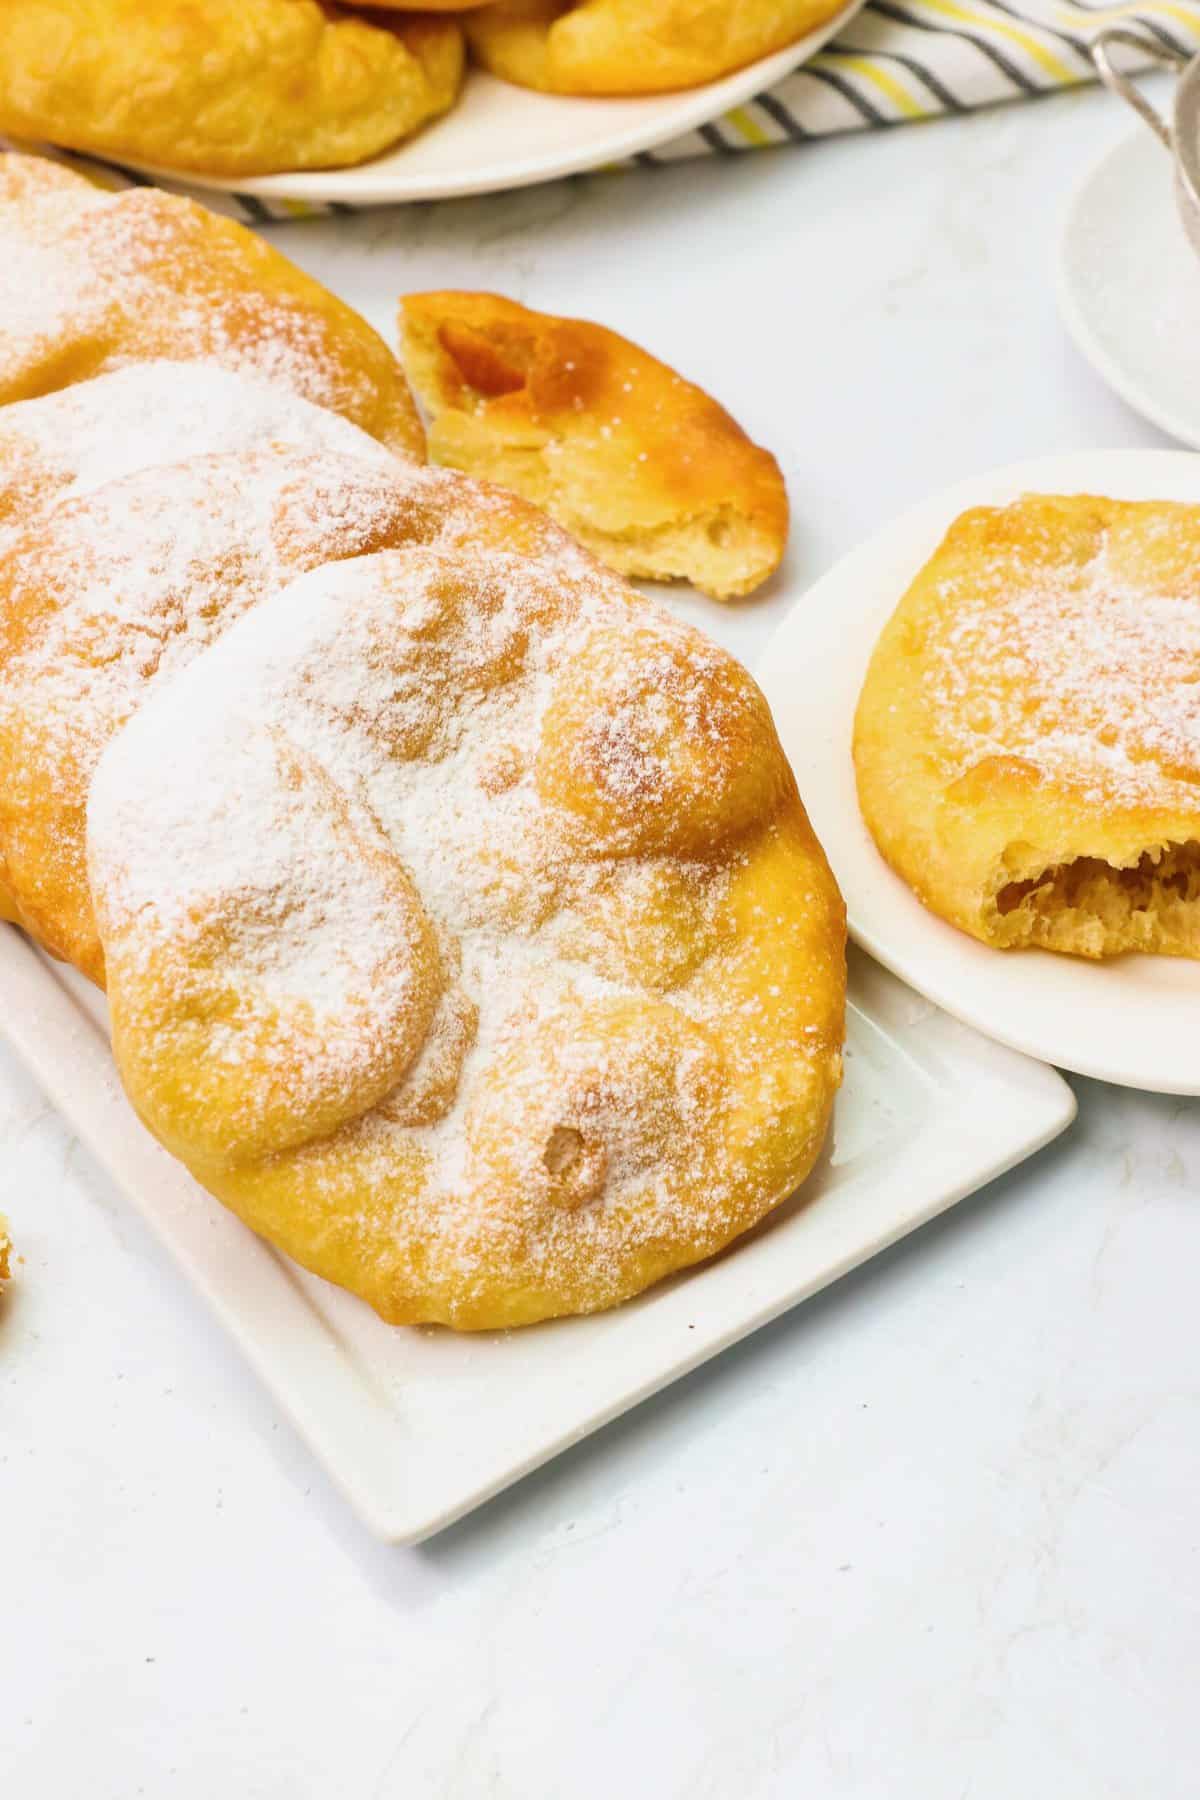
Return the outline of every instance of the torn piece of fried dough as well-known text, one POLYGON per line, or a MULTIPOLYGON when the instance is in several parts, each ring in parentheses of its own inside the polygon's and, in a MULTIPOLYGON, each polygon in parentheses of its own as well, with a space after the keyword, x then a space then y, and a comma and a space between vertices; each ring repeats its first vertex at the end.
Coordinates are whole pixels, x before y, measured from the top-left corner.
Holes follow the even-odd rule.
POLYGON ((1035 947, 1099 959, 1132 950, 1200 958, 1200 506, 1030 494, 1007 506, 963 513, 902 598, 874 650, 857 710, 853 749, 862 814, 882 853, 930 910, 994 948, 1035 947))
POLYGON ((11 0, 0 7, 0 132, 184 172, 234 176, 357 164, 397 143, 452 106, 461 82, 464 58, 462 35, 453 19, 389 14, 365 18, 310 0, 94 0, 11 0))
POLYGON ((718 599, 747 594, 767 579, 781 560, 789 524, 786 490, 778 465, 713 399, 638 346, 599 325, 538 313, 497 295, 435 291, 407 296, 401 302, 402 353, 412 385, 427 415, 432 460, 504 484, 541 506, 612 567, 627 576, 664 580, 684 578, 718 599))

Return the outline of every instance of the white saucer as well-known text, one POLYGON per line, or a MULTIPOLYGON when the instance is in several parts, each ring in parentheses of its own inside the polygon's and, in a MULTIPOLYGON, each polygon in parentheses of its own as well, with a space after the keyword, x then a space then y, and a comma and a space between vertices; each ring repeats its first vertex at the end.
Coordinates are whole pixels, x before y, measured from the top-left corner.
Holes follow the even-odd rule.
POLYGON ((453 111, 405 144, 354 168, 220 179, 130 164, 189 187, 276 200, 364 207, 414 201, 428 201, 516 188, 614 163, 694 130, 770 89, 812 57, 860 8, 864 0, 850 0, 832 18, 789 47, 719 80, 693 90, 649 97, 594 99, 541 94, 499 80, 478 69, 470 71, 463 93, 453 111))
POLYGON ((998 953, 927 912, 878 853, 859 813, 851 753, 852 720, 868 660, 880 630, 919 567, 932 553, 952 519, 969 505, 1006 503, 1025 491, 1102 493, 1125 498, 1168 498, 1200 503, 1200 456, 1174 451, 1115 451, 1069 454, 1015 465, 966 481, 917 506, 842 561, 795 605, 757 669, 815 828, 846 896, 852 936, 891 970, 947 1011, 999 1041, 1056 1066, 1119 1084, 1169 1093, 1200 1094, 1200 962, 1133 955, 1097 964, 1042 952, 998 953))
POLYGON ((1132 136, 1107 153, 1085 179, 1070 204, 1060 244, 1056 286, 1061 315, 1079 350, 1126 403, 1164 431, 1186 443, 1200 447, 1200 260, 1189 244, 1177 212, 1171 158, 1146 128, 1140 126, 1132 136))

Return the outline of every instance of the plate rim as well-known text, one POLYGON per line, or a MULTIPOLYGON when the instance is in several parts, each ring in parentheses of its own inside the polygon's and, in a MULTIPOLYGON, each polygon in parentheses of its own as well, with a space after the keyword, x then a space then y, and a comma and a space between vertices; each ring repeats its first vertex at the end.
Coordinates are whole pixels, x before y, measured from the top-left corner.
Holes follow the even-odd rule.
MULTIPOLYGON (((423 180, 394 173, 373 181, 370 172, 385 158, 404 154, 404 142, 365 162, 348 168, 283 172, 254 176, 223 178, 125 158, 104 158, 110 166, 201 193, 221 193, 231 197, 359 209, 470 197, 515 190, 605 167, 679 137, 750 101, 802 67, 855 17, 867 0, 845 0, 835 13, 793 44, 697 88, 673 90, 665 95, 596 97, 602 105, 608 99, 645 104, 645 118, 614 133, 603 147, 517 162, 501 174, 475 171, 423 180)), ((588 106, 593 96, 549 96, 588 106)), ((474 77, 497 82, 501 79, 475 69, 474 77)), ((532 90, 518 90, 536 99, 546 98, 532 90)), ((425 130, 436 131, 442 120, 433 120, 425 130)), ((272 217, 262 224, 286 222, 272 217)))
MULTIPOLYGON (((774 669, 779 660, 794 674, 797 668, 786 645, 803 631, 806 618, 847 618, 842 590, 858 583, 863 614, 879 604, 879 624, 864 649, 856 637, 864 665, 881 628, 904 590, 895 586, 888 609, 877 601, 871 573, 882 561, 896 557, 901 543, 920 534, 935 544, 957 514, 972 505, 996 504, 999 490, 1104 491, 1092 475, 1071 475, 1068 470, 1092 467, 1113 472, 1100 478, 1119 494, 1122 464, 1131 471, 1124 479, 1140 487, 1133 473, 1155 464, 1189 469, 1200 505, 1200 457, 1195 450, 1159 447, 1055 452, 999 465, 954 482, 903 509, 839 559, 796 600, 756 660, 754 672, 769 701, 787 751, 789 739, 774 669)), ((1189 1097, 1200 1095, 1200 1070, 1185 1080, 1160 1071, 1151 1082, 1145 1074, 1099 1058, 1067 1054, 1039 1033, 997 1026, 959 998, 952 961, 947 969, 938 955, 931 979, 919 954, 915 961, 888 933, 862 918, 854 888, 827 842, 825 846, 846 899, 850 937, 902 981, 967 1026, 1022 1055, 1081 1076, 1136 1090, 1189 1097)), ((924 908, 903 879, 885 862, 857 810, 856 823, 879 871, 895 886, 897 912, 933 926, 968 956, 1002 956, 924 908)), ((1096 964, 1047 952, 1027 951, 1021 957, 1048 957, 1080 973, 1100 974, 1112 962, 1096 964)), ((843 754, 850 761, 848 728, 843 754)))
MULTIPOLYGON (((751 1282, 746 1309, 712 1335, 698 1334, 683 1353, 666 1354, 653 1370, 516 1460, 468 1481, 450 1498, 408 1493, 388 1454, 397 1448, 397 1417, 302 1287, 290 1264, 212 1200, 202 1217, 241 1254, 271 1265, 265 1288, 255 1284, 255 1309, 231 1296, 162 1205, 161 1184, 173 1185, 193 1207, 197 1191, 186 1171, 141 1127, 123 1097, 101 1028, 43 954, 12 925, 0 932, 0 1033, 163 1248, 180 1275, 197 1291, 353 1511, 376 1536, 388 1542, 413 1545, 452 1524, 554 1457, 811 1297, 1044 1148, 1067 1129, 1077 1113, 1075 1094, 1055 1071, 970 1033, 972 1055, 965 1079, 958 1058, 932 1057, 939 1079, 925 1067, 922 1077, 940 1095, 984 1090, 990 1097, 979 1135, 947 1130, 935 1109, 921 1134, 901 1147, 899 1168, 918 1153, 936 1168, 930 1194, 909 1214, 897 1214, 884 1232, 854 1245, 830 1273, 756 1294, 751 1282), (329 1400, 329 1381, 338 1384, 337 1401, 329 1400), (256 1306, 265 1294, 265 1319, 256 1306)), ((924 1007, 911 1030, 963 1031, 940 1011, 924 1007)), ((682 1279, 702 1281, 704 1265, 682 1279)))
MULTIPOLYGON (((1086 204, 1110 167, 1137 150, 1155 148, 1145 126, 1141 125, 1108 147, 1074 184, 1062 215, 1053 262, 1053 282, 1060 319, 1080 356, 1128 408, 1168 436, 1195 449, 1200 449, 1200 420, 1190 422, 1141 388, 1101 341, 1077 295, 1070 245, 1086 204)), ((1168 168, 1164 185, 1170 185, 1168 168)))

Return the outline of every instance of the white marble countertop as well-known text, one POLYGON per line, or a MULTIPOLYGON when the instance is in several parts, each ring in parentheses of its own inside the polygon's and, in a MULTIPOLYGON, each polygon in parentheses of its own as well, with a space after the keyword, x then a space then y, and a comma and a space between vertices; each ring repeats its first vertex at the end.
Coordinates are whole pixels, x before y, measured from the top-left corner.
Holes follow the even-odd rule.
MULTIPOLYGON (((1195 1298, 1200 1257, 1200 1104, 1078 1084, 1081 1118, 1068 1140, 419 1550, 381 1548, 351 1517, 188 1287, 14 1062, 0 1053, 0 1195, 26 1258, 0 1334, 0 1791, 14 1800, 311 1800, 605 1800, 617 1793, 671 1800, 1013 1800, 1188 1800, 1197 1792, 1195 1692, 1200 1656, 1200 1397, 1195 1298)), ((595 178, 502 198, 279 229, 276 240, 387 328, 402 288, 482 285, 622 328, 713 389, 784 462, 796 510, 789 579, 800 587, 904 504, 974 469, 1053 450, 1163 442, 1106 392, 1070 347, 1056 318, 1049 273, 1058 223, 1071 185, 1127 124, 1112 103, 1090 91, 981 116, 658 174, 595 178)), ((767 600, 735 612, 697 608, 710 630, 754 658, 781 604, 767 600)))

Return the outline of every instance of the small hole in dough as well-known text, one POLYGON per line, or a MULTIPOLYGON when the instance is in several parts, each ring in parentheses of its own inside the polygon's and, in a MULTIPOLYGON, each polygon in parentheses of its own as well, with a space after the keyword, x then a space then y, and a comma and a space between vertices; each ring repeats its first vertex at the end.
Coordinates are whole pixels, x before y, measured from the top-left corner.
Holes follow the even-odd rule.
POLYGON ((551 1133, 544 1152, 543 1161, 550 1174, 556 1177, 567 1174, 577 1162, 583 1150, 583 1137, 574 1127, 558 1125, 551 1133))
POLYGON ((731 535, 731 527, 729 522, 726 518, 718 516, 711 521, 708 525, 706 534, 710 543, 717 547, 724 547, 728 545, 731 535))

